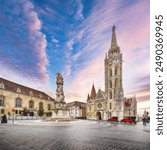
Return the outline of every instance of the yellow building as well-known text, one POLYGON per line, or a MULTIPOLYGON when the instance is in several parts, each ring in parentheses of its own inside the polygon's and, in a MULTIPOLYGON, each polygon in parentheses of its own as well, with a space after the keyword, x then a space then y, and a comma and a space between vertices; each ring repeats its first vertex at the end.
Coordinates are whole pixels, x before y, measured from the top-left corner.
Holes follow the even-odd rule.
POLYGON ((45 93, 41 91, 30 88, 13 82, 2 78, 0 78, 0 115, 7 114, 7 115, 11 115, 12 113, 12 109, 14 109, 16 110, 15 114, 18 115, 24 115, 25 111, 31 116, 39 114, 50 113, 54 107, 54 99, 45 93))

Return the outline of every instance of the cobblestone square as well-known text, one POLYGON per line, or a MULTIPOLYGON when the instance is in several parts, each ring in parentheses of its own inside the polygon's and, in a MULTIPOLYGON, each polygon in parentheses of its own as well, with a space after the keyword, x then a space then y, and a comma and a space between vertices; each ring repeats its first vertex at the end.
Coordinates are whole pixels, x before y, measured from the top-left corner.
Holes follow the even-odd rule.
POLYGON ((10 121, 8 124, 0 124, 0 150, 150 150, 150 132, 149 126, 144 126, 140 123, 133 125, 117 123, 110 123, 103 121, 94 121, 82 120, 73 122, 63 123, 42 123, 38 120, 34 121, 28 120, 21 120, 12 125, 10 121))

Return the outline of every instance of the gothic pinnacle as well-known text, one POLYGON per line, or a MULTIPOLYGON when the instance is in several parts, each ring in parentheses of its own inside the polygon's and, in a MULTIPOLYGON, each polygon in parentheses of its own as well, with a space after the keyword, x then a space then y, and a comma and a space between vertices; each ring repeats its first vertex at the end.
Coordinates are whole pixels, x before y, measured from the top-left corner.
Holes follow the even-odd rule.
POLYGON ((116 28, 113 24, 112 31, 112 38, 111 45, 111 49, 113 49, 117 47, 118 47, 116 37, 115 30, 116 28))

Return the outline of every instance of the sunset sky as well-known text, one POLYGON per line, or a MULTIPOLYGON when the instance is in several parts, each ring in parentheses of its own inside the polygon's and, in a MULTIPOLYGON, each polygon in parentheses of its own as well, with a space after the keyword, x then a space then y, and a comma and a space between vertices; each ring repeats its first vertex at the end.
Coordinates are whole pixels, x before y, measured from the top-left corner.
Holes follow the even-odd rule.
POLYGON ((0 76, 10 80, 45 92, 54 96, 56 87, 55 80, 55 76, 57 72, 63 73, 64 81, 64 89, 66 98, 66 102, 77 100, 86 101, 87 94, 90 92, 93 81, 97 91, 100 86, 103 91, 104 89, 104 58, 110 47, 111 43, 112 26, 115 25, 116 29, 117 41, 123 55, 123 79, 124 95, 127 97, 136 95, 138 101, 149 101, 149 85, 150 87, 149 63, 150 59, 149 52, 150 47, 149 42, 150 7, 149 0, 63 0, 0 0, 0 76))

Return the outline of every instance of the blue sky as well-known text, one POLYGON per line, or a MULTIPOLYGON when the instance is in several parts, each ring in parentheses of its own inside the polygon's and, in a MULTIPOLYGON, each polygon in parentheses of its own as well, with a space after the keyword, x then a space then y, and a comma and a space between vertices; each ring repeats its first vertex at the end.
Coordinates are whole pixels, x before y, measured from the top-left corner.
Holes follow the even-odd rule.
POLYGON ((69 101, 78 100, 85 101, 87 95, 91 88, 93 81, 97 91, 100 86, 104 90, 104 60, 105 54, 109 50, 111 42, 111 30, 114 23, 116 26, 117 41, 123 55, 124 62, 123 65, 123 82, 124 90, 126 97, 131 96, 135 93, 139 101, 149 100, 149 1, 141 0, 118 0, 120 1, 111 0, 43 0, 1 0, 0 5, 0 68, 2 68, 0 74, 3 77, 11 80, 46 92, 54 96, 55 88, 55 76, 57 72, 63 73, 65 84, 65 90, 66 100, 69 101))

